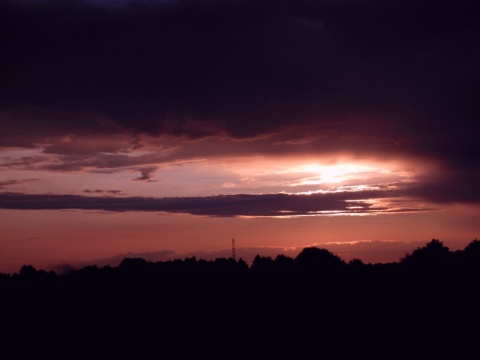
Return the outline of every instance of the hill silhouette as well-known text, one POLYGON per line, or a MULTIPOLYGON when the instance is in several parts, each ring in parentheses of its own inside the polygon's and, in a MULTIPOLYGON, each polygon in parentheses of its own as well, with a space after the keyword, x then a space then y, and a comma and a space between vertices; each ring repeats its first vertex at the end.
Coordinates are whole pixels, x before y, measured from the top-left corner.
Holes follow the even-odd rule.
POLYGON ((55 353, 65 347, 86 356, 93 351, 96 356, 130 355, 175 354, 179 358, 198 356, 237 358, 284 356, 288 353, 301 358, 333 354, 338 359, 352 356, 385 357, 409 356, 430 358, 452 350, 461 359, 461 352, 468 353, 478 339, 479 304, 478 283, 480 276, 480 241, 475 239, 462 250, 450 251, 440 240, 433 239, 425 245, 407 254, 397 262, 382 264, 366 264, 357 259, 346 262, 327 250, 314 247, 305 248, 294 259, 281 254, 274 258, 257 256, 250 267, 243 259, 219 258, 212 261, 198 259, 194 257, 161 262, 150 262, 140 258, 126 258, 116 267, 88 266, 59 276, 53 271, 36 270, 32 265, 24 265, 18 274, 0 274, 1 307, 4 313, 2 321, 8 335, 4 336, 4 344, 24 343, 15 349, 18 354, 31 351, 55 353))

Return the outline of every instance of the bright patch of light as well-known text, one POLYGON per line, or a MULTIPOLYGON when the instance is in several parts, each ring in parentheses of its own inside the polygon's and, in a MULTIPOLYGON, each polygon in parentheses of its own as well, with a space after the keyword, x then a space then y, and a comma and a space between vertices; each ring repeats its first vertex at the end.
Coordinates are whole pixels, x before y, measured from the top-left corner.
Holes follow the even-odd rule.
POLYGON ((312 175, 302 178, 297 182, 292 184, 292 186, 305 185, 336 184, 340 183, 353 178, 360 174, 384 171, 386 170, 363 165, 347 164, 326 165, 314 164, 306 164, 298 166, 286 171, 287 172, 293 172, 301 174, 312 175))

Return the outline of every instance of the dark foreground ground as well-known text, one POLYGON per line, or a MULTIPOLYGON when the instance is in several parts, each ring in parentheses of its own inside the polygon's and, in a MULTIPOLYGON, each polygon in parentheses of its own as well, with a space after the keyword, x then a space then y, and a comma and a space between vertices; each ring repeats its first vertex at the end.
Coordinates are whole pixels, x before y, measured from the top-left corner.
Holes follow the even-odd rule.
POLYGON ((1 276, 2 348, 4 359, 23 358, 148 358, 171 359, 198 358, 253 359, 260 358, 345 359, 349 358, 476 359, 480 358, 480 294, 480 248, 476 240, 463 251, 452 252, 433 239, 426 247, 420 248, 397 263, 385 264, 364 264, 360 261, 345 262, 324 249, 308 248, 295 259, 280 256, 275 259, 257 257, 250 268, 242 260, 226 259, 204 261, 193 258, 162 263, 149 263, 142 259, 126 259, 117 267, 87 267, 62 276, 24 266, 19 274, 1 276))

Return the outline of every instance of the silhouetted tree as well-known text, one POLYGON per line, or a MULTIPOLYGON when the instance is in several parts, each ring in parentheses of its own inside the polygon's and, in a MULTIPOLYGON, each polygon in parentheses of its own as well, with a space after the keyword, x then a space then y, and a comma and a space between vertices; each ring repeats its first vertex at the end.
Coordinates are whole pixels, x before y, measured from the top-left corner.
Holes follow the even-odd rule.
POLYGON ((145 259, 141 258, 124 258, 121 263, 120 262, 119 269, 120 269, 127 272, 134 272, 145 271, 148 267, 148 263, 145 259))
POLYGON ((251 268, 252 271, 258 273, 265 273, 273 270, 274 268, 274 262, 272 258, 267 256, 264 256, 256 255, 252 263, 251 268))
POLYGON ((291 271, 293 267, 295 262, 293 258, 289 257, 286 256, 282 254, 278 254, 274 260, 275 266, 279 271, 291 271))
POLYGON ((480 260, 480 240, 476 239, 475 239, 467 245, 464 249, 464 254, 467 258, 480 260))
POLYGON ((365 266, 364 262, 360 259, 356 258, 352 259, 347 264, 353 268, 359 268, 365 266))
POLYGON ((311 271, 316 272, 326 270, 332 270, 330 271, 338 270, 344 267, 347 264, 338 256, 325 249, 314 247, 306 247, 295 257, 294 261, 297 268, 306 271, 311 271))
POLYGON ((19 274, 22 278, 27 279, 33 279, 37 274, 37 270, 31 265, 23 265, 20 270, 19 274))
POLYGON ((460 275, 464 281, 469 282, 477 278, 480 274, 480 240, 475 239, 468 244, 460 254, 456 257, 458 266, 456 267, 459 269, 463 269, 463 273, 460 275))
POLYGON ((248 265, 244 259, 243 258, 239 258, 237 262, 237 266, 239 270, 239 271, 244 272, 248 271, 248 265))
POLYGON ((444 246, 442 242, 436 239, 432 239, 426 246, 417 248, 410 254, 407 253, 400 261, 403 265, 410 265, 422 267, 430 267, 434 266, 437 267, 441 265, 447 265, 447 262, 450 258, 451 253, 448 247, 444 246))

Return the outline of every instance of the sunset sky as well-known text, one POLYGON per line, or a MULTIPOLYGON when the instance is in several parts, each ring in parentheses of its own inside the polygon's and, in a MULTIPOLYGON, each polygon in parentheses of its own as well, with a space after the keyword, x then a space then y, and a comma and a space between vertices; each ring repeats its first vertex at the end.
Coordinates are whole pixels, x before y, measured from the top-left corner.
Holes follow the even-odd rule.
POLYGON ((478 45, 480 30, 479 1, 335 0, 149 0, 0 0, 0 272, 16 273, 24 263, 43 269, 58 269, 96 263, 116 265, 125 254, 158 261, 195 255, 199 258, 230 257, 233 237, 236 242, 236 257, 249 261, 256 254, 293 256, 305 246, 325 247, 346 260, 358 258, 366 262, 392 262, 436 237, 452 250, 461 249, 480 235, 480 51, 478 45))

